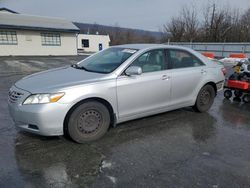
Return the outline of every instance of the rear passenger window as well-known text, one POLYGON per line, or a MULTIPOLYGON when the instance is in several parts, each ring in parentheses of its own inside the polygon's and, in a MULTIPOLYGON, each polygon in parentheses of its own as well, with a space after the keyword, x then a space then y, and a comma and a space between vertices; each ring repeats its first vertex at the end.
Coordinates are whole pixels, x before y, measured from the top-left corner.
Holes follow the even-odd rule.
POLYGON ((195 67, 204 65, 200 60, 191 54, 185 51, 181 50, 169 50, 169 54, 172 67, 173 68, 178 68, 195 67))

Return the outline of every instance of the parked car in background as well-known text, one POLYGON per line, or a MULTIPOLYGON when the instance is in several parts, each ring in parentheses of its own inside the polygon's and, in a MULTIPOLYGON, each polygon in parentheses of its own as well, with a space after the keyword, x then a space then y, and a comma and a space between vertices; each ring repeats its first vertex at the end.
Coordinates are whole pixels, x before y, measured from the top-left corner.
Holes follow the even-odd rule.
POLYGON ((15 122, 16 126, 23 130, 42 135, 48 136, 68 134, 75 141, 81 143, 98 139, 103 136, 111 125, 180 108, 191 106, 198 112, 205 112, 210 108, 218 91, 223 89, 224 78, 223 69, 223 65, 214 63, 200 54, 190 49, 176 46, 145 44, 133 44, 125 45, 115 46, 95 54, 74 65, 50 70, 38 73, 25 77, 14 84, 10 89, 8 102, 11 116, 15 122))

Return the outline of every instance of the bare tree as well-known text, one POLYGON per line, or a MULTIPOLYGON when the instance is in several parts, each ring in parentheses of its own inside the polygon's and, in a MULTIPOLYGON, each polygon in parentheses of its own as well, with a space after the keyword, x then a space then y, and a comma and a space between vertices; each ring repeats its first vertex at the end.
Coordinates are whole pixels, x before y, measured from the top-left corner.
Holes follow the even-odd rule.
POLYGON ((171 41, 185 41, 190 42, 194 41, 207 42, 239 42, 250 41, 250 8, 242 14, 237 8, 231 8, 228 6, 224 6, 223 8, 219 8, 216 4, 207 4, 203 12, 203 20, 198 19, 197 12, 193 7, 187 7, 183 8, 178 17, 174 17, 167 23, 163 27, 163 35, 162 39, 165 43, 170 37, 171 41))
POLYGON ((136 41, 136 37, 134 31, 133 31, 129 29, 126 31, 125 30, 124 37, 124 41, 125 39, 124 43, 129 44, 130 43, 134 43, 136 41))
POLYGON ((186 7, 184 9, 183 7, 181 14, 183 19, 185 31, 184 36, 184 40, 187 41, 193 41, 197 38, 198 34, 199 27, 199 23, 196 10, 193 8, 190 9, 186 7))
POLYGON ((167 37, 171 36, 171 40, 174 41, 183 41, 183 37, 185 32, 185 24, 182 18, 180 17, 176 17, 178 18, 173 17, 170 22, 171 23, 168 23, 164 25, 163 26, 163 32, 165 36, 163 37, 169 38, 167 37))
POLYGON ((211 5, 213 6, 207 5, 206 10, 204 14, 204 22, 202 25, 202 30, 204 33, 202 34, 206 35, 202 37, 204 37, 206 41, 221 42, 226 40, 226 37, 228 33, 232 27, 231 23, 232 17, 231 12, 229 8, 219 9, 216 5, 216 4, 211 5))
POLYGON ((149 34, 150 33, 146 33, 140 37, 143 39, 141 39, 142 43, 155 43, 156 41, 155 37, 149 34))
POLYGON ((111 44, 112 45, 117 45, 122 44, 124 39, 123 38, 124 35, 123 34, 121 29, 118 24, 117 22, 113 27, 112 31, 108 34, 110 34, 111 44))
POLYGON ((241 25, 241 33, 243 40, 243 41, 248 42, 250 42, 250 8, 247 9, 247 10, 242 16, 240 21, 241 25))
POLYGON ((165 40, 169 38, 170 36, 172 41, 193 41, 197 38, 199 27, 199 23, 196 10, 193 7, 191 8, 184 7, 181 11, 180 14, 180 16, 172 18, 168 24, 163 25, 163 33, 164 33, 163 37, 165 40))

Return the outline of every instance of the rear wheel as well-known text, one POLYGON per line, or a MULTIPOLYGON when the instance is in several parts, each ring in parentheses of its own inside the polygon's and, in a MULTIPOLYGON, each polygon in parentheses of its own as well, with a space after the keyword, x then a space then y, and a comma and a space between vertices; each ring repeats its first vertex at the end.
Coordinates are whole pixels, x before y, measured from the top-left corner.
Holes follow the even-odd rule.
POLYGON ((68 133, 71 138, 75 141, 79 143, 82 143, 96 140, 102 137, 107 131, 109 127, 110 123, 110 114, 106 106, 101 103, 93 101, 89 101, 89 102, 84 103, 77 107, 71 114, 69 118, 68 125, 68 133))
POLYGON ((204 85, 206 86, 202 87, 197 97, 196 102, 193 108, 195 108, 193 109, 199 112, 204 112, 208 110, 210 110, 208 109, 212 106, 215 96, 215 92, 214 88, 210 85, 204 85))
POLYGON ((232 91, 230 90, 225 90, 224 92, 224 96, 226 99, 230 99, 232 96, 232 91))

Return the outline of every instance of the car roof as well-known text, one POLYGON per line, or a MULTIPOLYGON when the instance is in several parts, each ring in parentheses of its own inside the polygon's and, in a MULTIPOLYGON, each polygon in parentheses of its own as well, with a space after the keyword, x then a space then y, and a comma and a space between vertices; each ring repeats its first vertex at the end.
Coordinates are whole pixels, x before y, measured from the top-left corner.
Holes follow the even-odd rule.
POLYGON ((123 48, 127 48, 139 50, 139 51, 152 50, 160 48, 169 49, 173 49, 184 50, 189 52, 195 55, 207 65, 210 66, 213 64, 209 63, 210 61, 210 60, 198 52, 193 50, 190 48, 173 45, 163 44, 145 44, 141 43, 143 44, 126 44, 122 45, 112 46, 111 47, 123 48))
POLYGON ((147 50, 159 48, 171 49, 175 49, 184 50, 190 51, 192 49, 180 46, 171 45, 165 44, 147 44, 141 43, 143 44, 127 44, 112 46, 110 47, 121 48, 129 48, 139 50, 147 50))
POLYGON ((189 48, 172 45, 162 44, 125 44, 123 45, 111 46, 113 47, 128 48, 140 50, 148 49, 163 48, 167 48, 165 49, 172 48, 177 49, 190 50, 189 48))
POLYGON ((154 44, 126 44, 122 45, 115 46, 113 47, 118 47, 127 48, 136 49, 140 50, 150 48, 159 47, 163 47, 166 45, 154 44))

